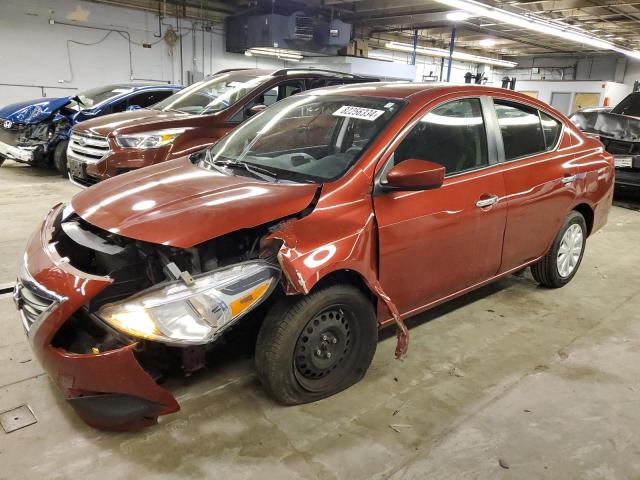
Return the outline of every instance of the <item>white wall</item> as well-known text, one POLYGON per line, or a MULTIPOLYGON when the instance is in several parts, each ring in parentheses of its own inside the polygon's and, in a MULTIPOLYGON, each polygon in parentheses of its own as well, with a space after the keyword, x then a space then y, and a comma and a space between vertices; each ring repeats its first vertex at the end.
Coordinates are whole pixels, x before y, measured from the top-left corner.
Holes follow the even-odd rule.
MULTIPOLYGON (((108 34, 108 29, 124 30, 131 36, 133 78, 181 83, 179 45, 172 49, 163 41, 154 36, 158 27, 157 14, 81 1, 63 0, 0 0, 0 84, 17 84, 18 86, 0 85, 0 105, 43 96, 55 97, 109 83, 130 81, 128 41, 117 33, 108 34), (68 26, 57 23, 49 24, 49 19, 79 26, 68 26), (68 44, 69 40, 95 44, 91 45, 68 44), (142 42, 154 43, 151 49, 141 47, 142 42), (102 29, 83 28, 78 25, 97 27, 102 29), (33 85, 43 85, 48 88, 41 89, 33 85), (74 73, 70 71, 69 59, 74 73)), ((221 25, 212 32, 202 31, 200 25, 196 25, 196 41, 195 56, 192 52, 193 35, 191 22, 183 21, 183 70, 186 83, 186 71, 193 69, 194 58, 197 70, 209 74, 224 68, 243 67, 280 68, 297 64, 276 60, 225 53, 221 25)), ((165 23, 176 26, 176 18, 165 18, 165 23)))
MULTIPOLYGON (((609 105, 614 106, 631 91, 628 85, 614 82, 590 81, 521 81, 516 82, 516 91, 537 92, 538 94, 537 98, 542 101, 551 104, 551 99, 552 93, 571 93, 570 105, 573 105, 574 99, 576 93, 596 93, 600 94, 599 106, 604 106, 605 98, 609 97, 609 105)), ((561 112, 567 114, 569 114, 573 112, 561 112)))
POLYGON ((514 76, 519 80, 545 80, 549 81, 562 80, 592 80, 622 82, 627 59, 618 55, 612 54, 578 58, 565 56, 559 57, 515 57, 509 59, 518 63, 517 67, 510 72, 509 76, 514 76))
POLYGON ((640 60, 636 60, 630 59, 627 64, 627 67, 624 76, 624 83, 632 89, 635 81, 640 79, 640 60))
MULTIPOLYGON (((400 79, 420 81, 431 72, 439 78, 442 59, 418 56, 416 65, 409 65, 409 53, 370 49, 371 57, 378 56, 381 60, 345 57, 311 58, 299 63, 227 53, 224 46, 223 25, 218 25, 211 31, 203 31, 201 24, 185 20, 182 26, 182 51, 183 79, 180 74, 180 53, 179 44, 172 48, 161 38, 157 38, 158 20, 156 13, 82 1, 64 0, 0 0, 0 105, 33 98, 61 96, 108 83, 151 80, 187 84, 187 70, 196 70, 208 75, 223 68, 246 67, 274 68, 311 66, 392 79, 400 79), (108 30, 120 30, 131 37, 131 75, 129 61, 129 41, 118 33, 108 30), (152 48, 142 48, 141 43, 152 43, 152 48), (195 26, 195 50, 193 46, 193 26, 195 26)), ((454 61, 452 68, 452 82, 463 83, 466 71, 477 72, 478 65, 454 61)), ((163 20, 163 35, 170 26, 177 31, 176 18, 169 17, 163 20)), ((446 60, 443 78, 446 79, 446 60)))
POLYGON ((414 80, 416 76, 416 66, 403 63, 368 58, 337 56, 335 57, 309 58, 300 63, 300 66, 304 66, 314 68, 326 68, 332 70, 361 75, 369 76, 391 81, 396 80, 414 80))
MULTIPOLYGON (((431 74, 435 75, 439 80, 442 62, 440 58, 429 57, 417 54, 416 60, 414 81, 421 82, 426 77, 431 74)), ((408 65, 412 53, 394 51, 382 49, 373 49, 369 48, 369 55, 371 57, 394 62, 396 64, 408 65)), ((477 64, 455 61, 452 63, 451 76, 451 83, 464 83, 464 75, 468 72, 476 73, 478 68, 477 64)), ((445 59, 443 66, 442 81, 446 81, 448 59, 445 59)))

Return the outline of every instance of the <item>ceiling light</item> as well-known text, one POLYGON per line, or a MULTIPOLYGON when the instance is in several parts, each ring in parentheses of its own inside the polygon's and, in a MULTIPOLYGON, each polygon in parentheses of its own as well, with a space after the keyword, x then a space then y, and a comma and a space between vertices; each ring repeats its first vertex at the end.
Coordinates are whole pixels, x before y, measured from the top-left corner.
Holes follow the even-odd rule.
POLYGON ((454 11, 446 14, 446 18, 449 20, 454 21, 463 21, 467 20, 471 16, 468 12, 464 11, 454 11))
POLYGON ((299 61, 303 59, 303 55, 299 52, 294 50, 289 50, 276 48, 262 47, 254 47, 256 48, 251 48, 245 51, 245 56, 258 56, 273 57, 285 60, 294 61, 299 61))
MULTIPOLYGON (((453 59, 467 62, 492 65, 507 68, 512 68, 518 65, 517 63, 498 59, 454 51, 452 57, 453 59)), ((427 56, 442 57, 449 57, 449 51, 444 49, 418 46, 415 53, 427 56)), ((385 48, 396 51, 413 52, 413 46, 410 44, 392 41, 385 44, 385 48)))
POLYGON ((562 38, 567 41, 584 44, 596 48, 615 51, 640 60, 640 51, 625 49, 597 37, 576 31, 576 27, 563 27, 558 24, 507 11, 502 9, 491 7, 474 0, 434 0, 437 2, 453 8, 462 9, 470 13, 471 15, 489 18, 511 25, 545 34, 562 38))
POLYGON ((492 47, 496 45, 496 41, 494 39, 488 38, 486 38, 479 41, 479 45, 483 46, 484 47, 492 47))

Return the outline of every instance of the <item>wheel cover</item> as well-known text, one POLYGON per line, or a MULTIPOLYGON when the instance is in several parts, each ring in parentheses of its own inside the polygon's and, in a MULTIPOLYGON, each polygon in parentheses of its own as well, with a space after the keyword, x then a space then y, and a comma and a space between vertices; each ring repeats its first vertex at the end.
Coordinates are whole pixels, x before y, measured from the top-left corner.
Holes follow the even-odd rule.
POLYGON ((559 275, 563 278, 569 277, 575 270, 580 259, 584 245, 584 236, 582 227, 578 224, 572 224, 565 232, 559 245, 557 257, 557 267, 559 275))
POLYGON ((306 324, 297 341, 295 349, 294 370, 297 378, 305 387, 309 389, 309 382, 325 379, 333 373, 339 375, 340 371, 348 362, 354 342, 353 315, 343 306, 334 306, 326 309, 315 316, 306 324))

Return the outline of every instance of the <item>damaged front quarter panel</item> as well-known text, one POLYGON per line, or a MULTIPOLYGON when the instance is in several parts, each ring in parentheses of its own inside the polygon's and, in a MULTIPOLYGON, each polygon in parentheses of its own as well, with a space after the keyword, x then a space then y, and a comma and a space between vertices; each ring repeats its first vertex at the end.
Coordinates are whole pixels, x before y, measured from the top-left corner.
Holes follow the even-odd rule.
POLYGON ((55 146, 62 140, 67 139, 73 117, 65 112, 64 107, 70 103, 70 97, 64 97, 34 102, 26 102, 9 105, 0 109, 0 130, 0 157, 8 158, 19 162, 33 164, 47 164, 55 146))
POLYGON ((377 244, 376 223, 370 196, 366 195, 359 199, 340 202, 338 192, 324 192, 311 214, 299 219, 291 219, 280 224, 278 228, 262 239, 262 252, 270 252, 277 248, 277 257, 283 273, 284 290, 287 295, 308 294, 321 279, 335 272, 344 271, 354 272, 360 276, 369 289, 378 299, 378 324, 386 324, 391 317, 396 324, 397 332, 396 358, 400 359, 405 355, 408 347, 409 332, 392 300, 385 292, 378 279, 377 244))

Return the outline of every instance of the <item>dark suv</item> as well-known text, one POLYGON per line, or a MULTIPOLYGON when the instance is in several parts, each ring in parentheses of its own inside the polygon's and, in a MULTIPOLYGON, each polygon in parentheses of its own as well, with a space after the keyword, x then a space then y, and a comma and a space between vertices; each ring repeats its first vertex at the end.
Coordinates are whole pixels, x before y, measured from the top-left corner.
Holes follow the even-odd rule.
POLYGON ((221 71, 211 77, 190 86, 148 109, 129 111, 83 122, 73 129, 67 152, 70 178, 72 182, 84 187, 125 172, 197 152, 214 143, 252 115, 280 100, 307 90, 327 86, 377 81, 377 79, 330 71, 298 68, 273 71, 260 69, 231 69, 221 71))
POLYGON ((615 183, 617 187, 640 190, 640 92, 633 92, 626 97, 612 109, 592 108, 578 110, 570 118, 575 125, 583 131, 598 137, 605 147, 606 151, 612 154, 615 160, 615 183))

